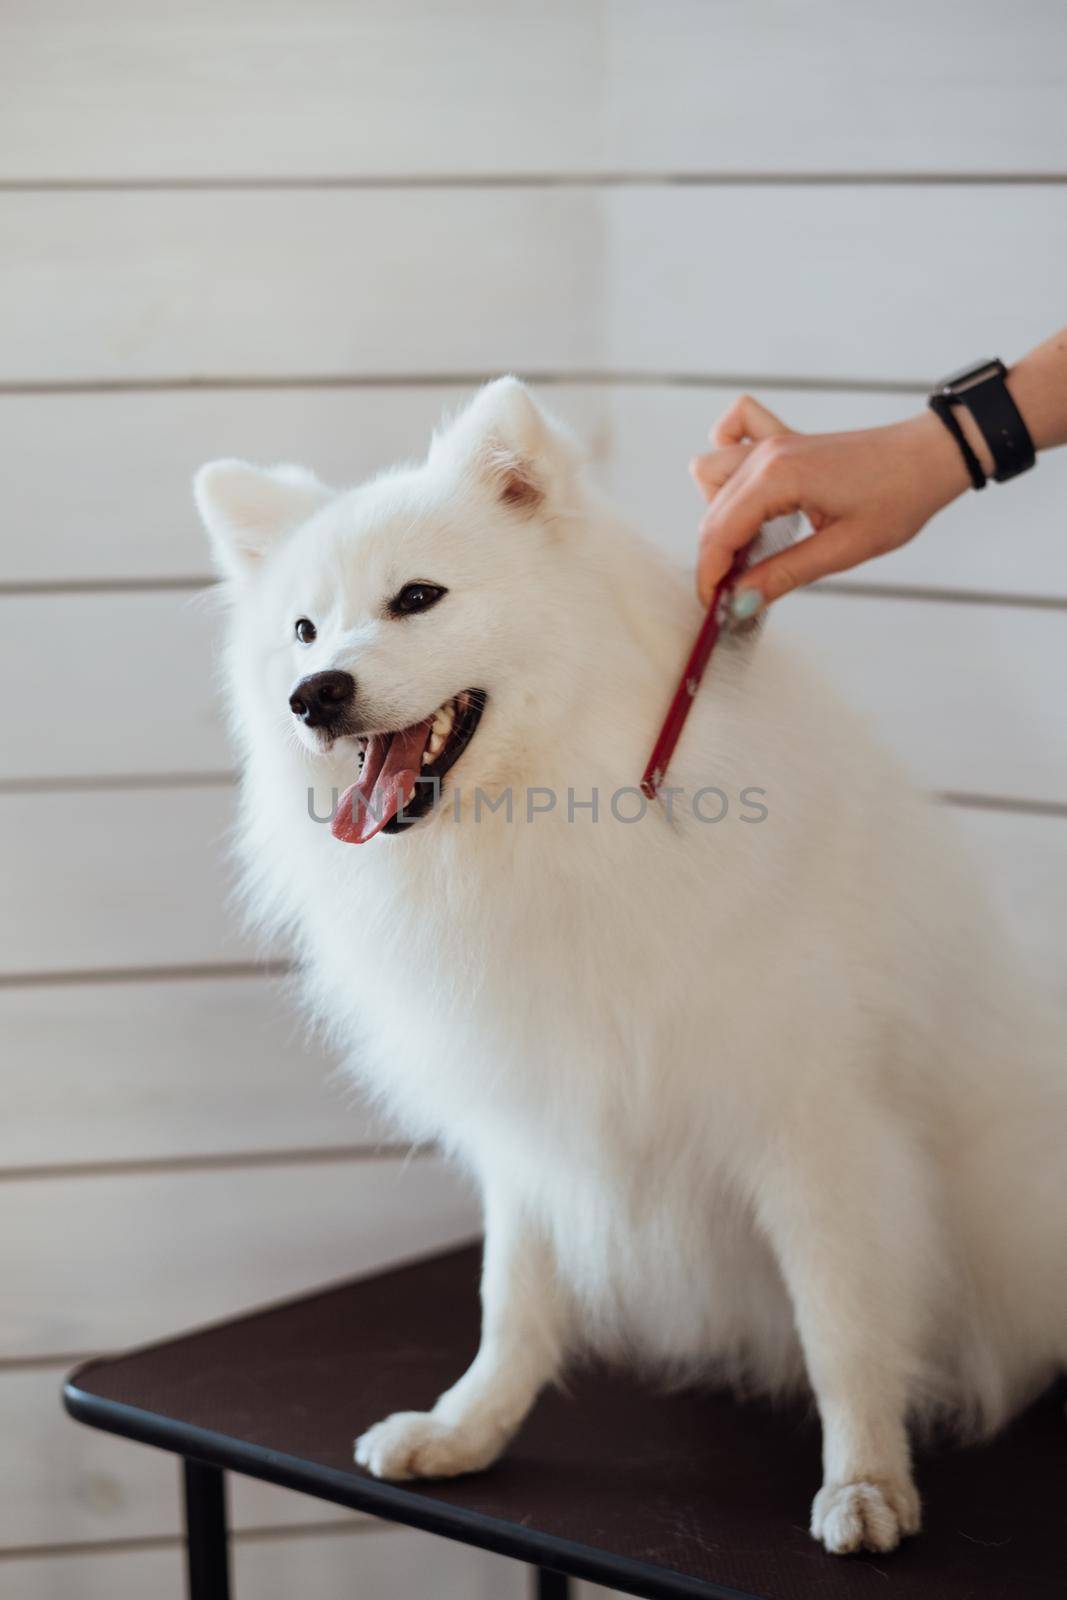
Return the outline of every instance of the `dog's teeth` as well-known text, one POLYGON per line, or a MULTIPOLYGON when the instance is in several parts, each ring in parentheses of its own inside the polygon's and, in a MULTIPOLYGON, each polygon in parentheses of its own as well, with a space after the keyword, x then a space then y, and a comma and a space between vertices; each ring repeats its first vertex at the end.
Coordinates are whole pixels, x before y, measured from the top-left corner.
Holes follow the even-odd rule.
POLYGON ((432 724, 427 746, 427 751, 423 759, 423 764, 437 757, 445 746, 453 727, 455 701, 450 701, 436 712, 432 724))

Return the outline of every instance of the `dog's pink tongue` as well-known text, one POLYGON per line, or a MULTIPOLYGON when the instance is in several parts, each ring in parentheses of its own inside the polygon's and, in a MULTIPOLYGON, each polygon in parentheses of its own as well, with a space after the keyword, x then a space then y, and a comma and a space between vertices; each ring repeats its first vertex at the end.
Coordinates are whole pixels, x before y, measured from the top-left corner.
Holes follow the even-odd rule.
POLYGON ((333 835, 342 841, 357 844, 369 841, 395 816, 420 771, 422 758, 432 726, 425 721, 392 734, 374 735, 369 740, 361 776, 341 797, 332 824, 333 835))

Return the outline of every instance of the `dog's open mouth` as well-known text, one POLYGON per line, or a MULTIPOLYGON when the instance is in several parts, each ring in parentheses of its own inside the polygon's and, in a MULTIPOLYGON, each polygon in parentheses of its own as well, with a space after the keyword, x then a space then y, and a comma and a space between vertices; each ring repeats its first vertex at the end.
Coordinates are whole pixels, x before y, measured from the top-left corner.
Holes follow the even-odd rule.
POLYGON ((359 778, 342 794, 331 825, 334 836, 346 843, 365 843, 380 832, 399 833, 429 813, 439 796, 443 779, 469 743, 479 723, 487 698, 483 690, 471 689, 455 695, 430 716, 403 729, 371 734, 361 738, 361 764, 359 778))

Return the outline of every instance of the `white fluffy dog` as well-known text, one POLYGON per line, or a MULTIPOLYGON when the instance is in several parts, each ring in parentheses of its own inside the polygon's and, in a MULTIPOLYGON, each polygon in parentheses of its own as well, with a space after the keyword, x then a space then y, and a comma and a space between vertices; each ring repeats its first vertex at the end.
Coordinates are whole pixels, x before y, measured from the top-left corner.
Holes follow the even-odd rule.
POLYGON ((831 1551, 886 1550, 920 1526, 908 1424, 944 1414, 992 1429, 1049 1380, 1067 1355, 1067 1103, 1054 1051, 932 809, 910 790, 859 721, 774 638, 721 644, 670 769, 676 792, 645 806, 635 787, 701 615, 688 582, 627 528, 586 482, 575 445, 515 380, 501 379, 435 438, 427 460, 338 495, 303 470, 218 462, 200 471, 195 491, 232 600, 228 677, 244 767, 241 849, 261 916, 293 933, 315 1007, 350 1045, 355 1066, 414 1137, 438 1140, 478 1179, 486 1212, 482 1345, 472 1366, 429 1412, 391 1415, 357 1441, 356 1460, 384 1479, 483 1469, 505 1448, 543 1388, 583 1351, 631 1361, 663 1378, 732 1382, 745 1391, 812 1391, 824 1431, 824 1482, 813 1503, 812 1530, 831 1551), (323 820, 344 789, 334 830, 323 820))

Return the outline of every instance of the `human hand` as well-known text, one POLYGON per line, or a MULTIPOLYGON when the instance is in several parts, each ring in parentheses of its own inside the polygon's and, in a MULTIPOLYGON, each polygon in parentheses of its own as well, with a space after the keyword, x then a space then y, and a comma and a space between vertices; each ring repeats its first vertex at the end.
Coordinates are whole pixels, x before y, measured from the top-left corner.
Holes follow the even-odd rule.
POLYGON ((698 591, 705 606, 735 557, 768 519, 800 510, 814 529, 811 536, 747 570, 734 589, 729 608, 736 620, 746 619, 793 589, 895 549, 910 540, 936 512, 971 485, 956 442, 933 412, 927 411, 899 423, 855 432, 807 435, 793 431, 757 401, 744 394, 733 403, 712 430, 713 451, 695 458, 690 469, 709 504, 700 528, 698 591))

